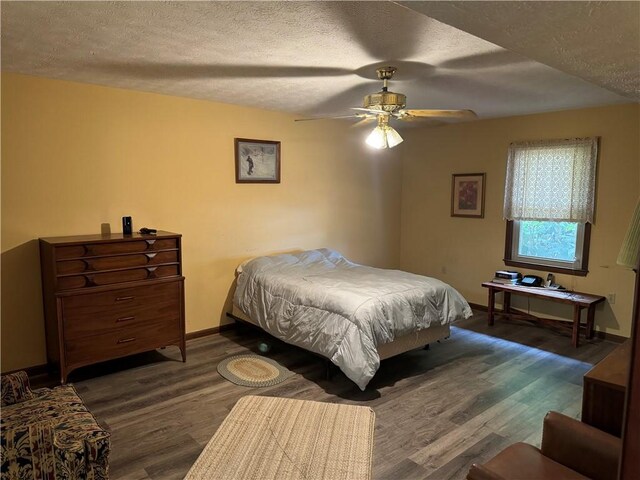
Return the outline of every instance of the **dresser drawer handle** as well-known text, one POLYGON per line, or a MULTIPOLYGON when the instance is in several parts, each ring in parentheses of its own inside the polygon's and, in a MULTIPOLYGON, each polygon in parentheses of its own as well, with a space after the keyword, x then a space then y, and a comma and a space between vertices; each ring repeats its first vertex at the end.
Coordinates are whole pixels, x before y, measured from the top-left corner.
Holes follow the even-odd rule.
POLYGON ((154 258, 157 254, 158 253, 145 253, 146 257, 150 260, 154 258))
POLYGON ((135 336, 130 338, 127 338, 118 340, 117 343, 119 344, 128 343, 136 340, 135 336))
POLYGON ((131 316, 127 317, 122 317, 117 319, 116 322, 116 323, 121 322, 130 321, 135 319, 135 317, 134 316, 131 316))
POLYGON ((149 239, 145 240, 148 245, 147 246, 148 249, 150 247, 153 246, 156 241, 155 239, 149 239))
POLYGON ((84 260, 80 260, 84 263, 84 271, 93 271, 95 270, 91 262, 87 260, 83 259, 84 260))
POLYGON ((131 300, 135 298, 134 296, 126 296, 124 297, 117 297, 116 300, 118 302, 122 301, 126 301, 131 300))

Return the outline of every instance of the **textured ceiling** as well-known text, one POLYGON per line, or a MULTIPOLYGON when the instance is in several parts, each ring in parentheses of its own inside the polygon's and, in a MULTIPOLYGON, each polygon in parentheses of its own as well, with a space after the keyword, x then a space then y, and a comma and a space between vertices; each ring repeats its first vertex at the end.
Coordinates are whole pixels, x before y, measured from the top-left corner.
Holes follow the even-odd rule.
MULTIPOLYGON (((409 108, 470 108, 484 118, 627 102, 638 75, 610 73, 617 78, 606 83, 605 66, 585 64, 583 58, 590 51, 597 59, 608 58, 608 47, 596 37, 607 32, 597 28, 588 49, 579 38, 554 37, 549 47, 545 28, 531 29, 517 43, 517 31, 507 38, 516 44, 511 51, 412 10, 428 7, 431 2, 411 2, 409 7, 389 2, 2 2, 2 68, 7 71, 197 98, 316 116, 348 113, 348 107, 361 105, 363 95, 379 90, 374 68, 387 64, 399 67, 390 89, 407 94, 409 108), (527 43, 541 45, 529 59, 527 43), (574 46, 581 55, 568 60, 574 46)), ((474 12, 448 2, 434 2, 442 5, 437 12, 449 24, 457 11, 467 24, 474 12)), ((548 18, 540 5, 526 22, 556 28, 557 18, 548 18)), ((602 9, 575 9, 586 23, 595 24, 602 9)), ((491 5, 492 16, 476 14, 478 20, 490 23, 501 17, 499 6, 491 5)), ((629 56, 638 54, 624 50, 614 64, 616 68, 629 56)), ((487 28, 487 36, 499 36, 494 30, 487 28)), ((606 22, 611 22, 613 13, 607 10, 606 22)))
POLYGON ((407 7, 518 53, 631 98, 640 99, 640 1, 583 2, 579 1, 556 1, 458 2, 402 2, 407 7))

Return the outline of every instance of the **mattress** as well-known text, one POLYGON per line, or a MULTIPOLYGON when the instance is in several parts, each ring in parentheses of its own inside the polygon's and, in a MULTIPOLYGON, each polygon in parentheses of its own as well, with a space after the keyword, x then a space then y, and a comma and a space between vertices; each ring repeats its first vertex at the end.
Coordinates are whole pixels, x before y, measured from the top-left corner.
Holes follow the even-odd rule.
POLYGON ((251 260, 238 269, 237 287, 234 296, 234 304, 260 327, 281 340, 319 354, 329 359, 363 390, 378 369, 380 360, 379 346, 392 343, 397 339, 434 327, 443 327, 458 319, 470 317, 471 310, 467 302, 454 288, 439 280, 396 270, 379 269, 353 263, 337 252, 329 249, 318 249, 299 253, 261 257, 251 260))

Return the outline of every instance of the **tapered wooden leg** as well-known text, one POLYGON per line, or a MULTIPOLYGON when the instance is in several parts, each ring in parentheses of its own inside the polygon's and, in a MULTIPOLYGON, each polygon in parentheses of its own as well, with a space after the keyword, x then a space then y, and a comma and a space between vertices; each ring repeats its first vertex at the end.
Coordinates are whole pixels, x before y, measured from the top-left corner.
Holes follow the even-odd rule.
MULTIPOLYGON (((67 381, 70 371, 65 368, 62 364, 60 364, 58 374, 59 372, 60 378, 60 385, 64 385, 68 382, 67 381)), ((56 372, 51 372, 54 373, 56 372)))
POLYGON ((503 294, 503 312, 508 314, 510 311, 511 293, 506 291, 503 294))
POLYGON ((495 294, 495 290, 489 286, 488 291, 488 325, 493 327, 494 323, 494 312, 495 294))
POLYGON ((587 319, 586 338, 588 339, 592 339, 594 335, 594 323, 595 309, 595 305, 590 305, 588 308, 587 319))
POLYGON ((577 348, 579 345, 579 337, 580 317, 581 307, 578 305, 574 305, 573 325, 572 336, 572 342, 573 346, 577 348))

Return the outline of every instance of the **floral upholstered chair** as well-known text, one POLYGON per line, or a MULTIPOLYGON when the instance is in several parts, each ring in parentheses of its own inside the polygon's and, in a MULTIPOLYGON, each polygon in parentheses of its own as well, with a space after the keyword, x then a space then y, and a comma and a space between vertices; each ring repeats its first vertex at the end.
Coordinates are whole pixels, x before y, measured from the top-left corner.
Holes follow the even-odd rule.
POLYGON ((1 404, 2 408, 0 424, 1 448, 1 480, 108 480, 108 459, 110 447, 110 434, 98 425, 94 417, 87 409, 71 384, 51 389, 31 390, 26 372, 19 372, 1 377, 1 404))

